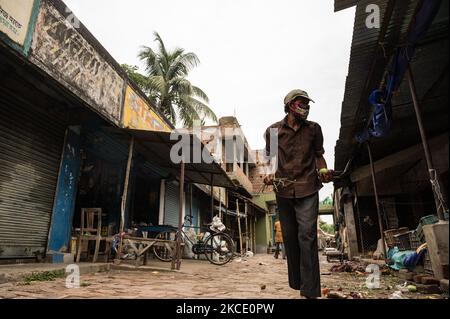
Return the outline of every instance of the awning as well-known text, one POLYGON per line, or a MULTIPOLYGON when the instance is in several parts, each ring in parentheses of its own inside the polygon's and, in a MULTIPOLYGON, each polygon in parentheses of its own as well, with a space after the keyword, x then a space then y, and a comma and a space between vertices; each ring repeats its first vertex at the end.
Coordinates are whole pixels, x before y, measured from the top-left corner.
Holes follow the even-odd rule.
MULTIPOLYGON (((171 132, 148 131, 131 129, 124 129, 109 127, 104 129, 112 134, 116 135, 120 138, 127 139, 132 135, 135 139, 136 147, 137 151, 150 161, 167 171, 174 177, 179 175, 181 165, 172 161, 170 155, 172 147, 180 141, 170 139, 171 132)), ((200 163, 194 163, 186 161, 185 166, 185 181, 189 183, 194 183, 210 185, 234 189, 235 185, 221 167, 214 159, 207 149, 204 151, 205 147, 195 135, 187 133, 182 133, 183 137, 189 136, 190 149, 193 150, 194 141, 200 145, 203 154, 200 158, 200 163)), ((189 156, 192 158, 192 154, 189 156)))

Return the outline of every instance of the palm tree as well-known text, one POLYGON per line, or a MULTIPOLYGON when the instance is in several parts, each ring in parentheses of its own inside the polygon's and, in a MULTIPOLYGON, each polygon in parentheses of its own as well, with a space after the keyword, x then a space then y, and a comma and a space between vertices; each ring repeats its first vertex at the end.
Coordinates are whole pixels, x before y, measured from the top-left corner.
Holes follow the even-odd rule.
POLYGON ((190 70, 199 64, 199 58, 192 52, 185 53, 184 49, 180 48, 176 48, 170 51, 167 50, 159 34, 154 31, 155 41, 158 45, 156 53, 151 47, 143 46, 138 56, 145 65, 147 76, 143 77, 138 73, 136 68, 125 65, 123 65, 125 70, 132 79, 138 79, 137 83, 148 97, 155 102, 158 109, 175 125, 179 120, 185 127, 192 127, 195 120, 200 120, 204 125, 205 119, 210 119, 217 122, 217 118, 215 114, 208 105, 209 99, 207 95, 199 88, 193 85, 186 78, 190 70))

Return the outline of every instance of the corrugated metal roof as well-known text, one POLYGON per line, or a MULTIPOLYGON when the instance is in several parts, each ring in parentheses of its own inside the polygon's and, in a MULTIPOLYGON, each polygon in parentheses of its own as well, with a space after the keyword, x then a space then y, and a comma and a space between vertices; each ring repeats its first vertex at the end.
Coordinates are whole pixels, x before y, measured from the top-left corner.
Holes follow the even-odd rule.
POLYGON ((396 47, 404 43, 413 16, 420 1, 416 0, 408 0, 396 1, 382 0, 376 1, 370 0, 368 1, 359 1, 356 9, 354 29, 349 67, 341 113, 341 125, 339 137, 335 149, 335 168, 339 170, 343 169, 357 146, 354 140, 355 134, 364 128, 370 115, 371 110, 367 101, 371 91, 379 87, 390 58, 396 47), (377 4, 380 8, 382 28, 378 29, 367 29, 365 22, 368 14, 365 9, 368 4, 377 4))
POLYGON ((335 12, 349 8, 356 5, 358 1, 359 0, 335 0, 334 5, 334 10, 335 12))

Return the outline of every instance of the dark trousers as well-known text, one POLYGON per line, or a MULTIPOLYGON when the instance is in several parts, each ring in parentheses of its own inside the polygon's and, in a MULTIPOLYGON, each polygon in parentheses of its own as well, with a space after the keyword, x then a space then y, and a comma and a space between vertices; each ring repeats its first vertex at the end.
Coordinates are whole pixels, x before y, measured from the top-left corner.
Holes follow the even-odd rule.
POLYGON ((285 249, 283 243, 279 242, 276 243, 275 253, 274 257, 277 258, 278 258, 280 251, 282 252, 282 256, 284 260, 286 258, 285 253, 285 249))
POLYGON ((317 231, 317 224, 319 204, 318 197, 318 192, 310 196, 302 198, 287 198, 277 197, 277 201, 282 232, 287 258, 289 282, 290 287, 300 291, 301 295, 308 297, 321 297, 319 258, 318 254, 317 231))

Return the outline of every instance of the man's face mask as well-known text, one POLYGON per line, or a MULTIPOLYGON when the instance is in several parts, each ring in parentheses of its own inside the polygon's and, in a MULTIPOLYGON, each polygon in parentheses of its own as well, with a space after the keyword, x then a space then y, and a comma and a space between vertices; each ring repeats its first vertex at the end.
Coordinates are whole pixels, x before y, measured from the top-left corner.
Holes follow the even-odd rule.
POLYGON ((299 100, 296 100, 291 103, 289 108, 296 118, 300 120, 306 120, 309 114, 309 102, 307 102, 299 100))

